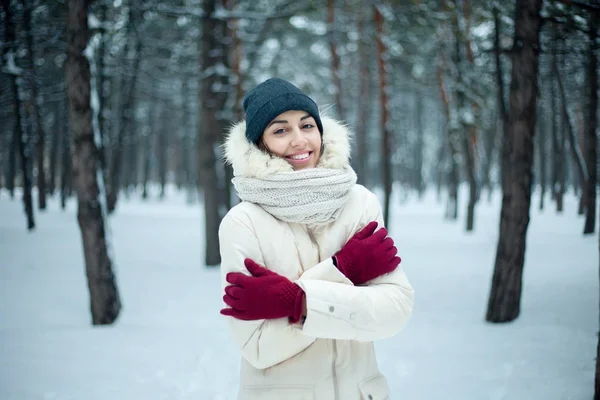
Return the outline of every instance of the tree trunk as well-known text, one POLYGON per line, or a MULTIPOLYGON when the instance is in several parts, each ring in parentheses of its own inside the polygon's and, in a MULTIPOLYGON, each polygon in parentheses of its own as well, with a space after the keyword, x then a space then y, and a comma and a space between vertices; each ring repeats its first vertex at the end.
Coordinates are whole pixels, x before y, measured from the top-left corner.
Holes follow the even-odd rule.
POLYGON ((413 178, 414 186, 417 192, 419 199, 422 199, 425 189, 425 185, 423 177, 423 160, 424 144, 423 115, 423 93, 418 89, 415 93, 415 104, 414 108, 415 114, 414 116, 415 120, 414 125, 416 137, 414 156, 413 178))
POLYGON ((169 148, 168 135, 169 126, 166 122, 168 121, 165 109, 166 108, 162 106, 160 122, 158 126, 157 139, 158 145, 157 152, 158 176, 160 187, 160 192, 159 197, 162 201, 165 198, 166 192, 168 161, 169 148))
MULTIPOLYGON (((233 87, 230 94, 233 96, 233 113, 232 118, 235 122, 243 119, 243 111, 242 107, 244 74, 242 70, 243 54, 242 40, 240 38, 238 33, 239 25, 239 20, 235 20, 227 23, 227 35, 230 39, 231 43, 229 55, 231 70, 231 75, 235 80, 231 82, 233 87)), ((234 196, 232 188, 232 181, 234 177, 233 168, 229 163, 224 163, 225 178, 223 183, 224 189, 224 202, 227 210, 231 209, 234 200, 234 196)), ((235 6, 235 0, 226 0, 228 10, 233 10, 235 6)))
POLYGON ((70 126, 69 119, 67 115, 68 111, 68 97, 67 102, 62 106, 64 107, 61 115, 63 118, 63 128, 61 131, 61 144, 62 142, 61 150, 62 154, 61 161, 61 187, 60 191, 61 199, 61 210, 66 208, 66 199, 71 196, 73 179, 72 172, 71 152, 70 133, 70 126))
MULTIPOLYGON (((455 49, 454 62, 456 67, 457 81, 456 101, 457 115, 460 132, 456 132, 459 136, 462 149, 464 164, 464 170, 469 186, 469 197, 466 216, 466 231, 469 232, 473 230, 474 226, 474 212, 477 194, 477 187, 474 168, 474 156, 472 146, 473 121, 466 120, 467 111, 465 101, 465 95, 462 87, 466 86, 463 77, 463 69, 465 64, 461 50, 461 36, 465 36, 461 30, 458 22, 459 16, 455 14, 455 49)), ((466 43, 467 53, 470 45, 466 43)))
POLYGON ((537 142, 536 146, 538 150, 539 158, 539 176, 538 180, 540 185, 540 198, 539 209, 543 211, 546 191, 547 175, 546 135, 547 129, 543 111, 544 107, 538 107, 538 115, 540 116, 537 120, 537 142))
POLYGON ((342 84, 340 66, 340 58, 337 49, 337 25, 335 19, 335 0, 328 0, 328 27, 329 43, 331 62, 332 79, 335 87, 335 93, 337 116, 340 120, 344 120, 343 106, 342 101, 343 97, 342 94, 342 84))
MULTIPOLYGON (((23 184, 23 199, 27 223, 27 229, 32 230, 35 226, 32 193, 32 183, 30 166, 32 161, 29 155, 32 152, 28 151, 30 139, 28 135, 23 131, 18 142, 21 165, 23 184)), ((15 91, 15 96, 18 96, 18 88, 15 78, 15 82, 12 90, 15 91)))
MULTIPOLYGON (((552 152, 553 156, 552 171, 552 186, 553 198, 556 202, 556 209, 559 214, 563 211, 564 179, 564 172, 565 168, 564 161, 564 147, 563 132, 557 120, 562 116, 559 114, 556 91, 556 81, 550 80, 551 89, 550 93, 551 99, 552 137, 552 152)), ((558 38, 557 27, 554 28, 551 58, 553 65, 556 61, 558 50, 558 38)))
POLYGON ((54 105, 53 116, 53 120, 51 140, 49 167, 48 194, 53 195, 56 190, 56 180, 59 151, 61 147, 61 139, 62 135, 61 128, 61 122, 60 118, 64 117, 62 111, 64 104, 60 101, 56 101, 54 105))
MULTIPOLYGON (((597 337, 598 337, 598 341, 596 355, 595 377, 594 394, 594 400, 600 400, 600 331, 597 337)), ((599 256, 600 254, 600 234, 599 237, 598 242, 599 256)), ((600 214, 600 209, 599 212, 600 214)))
POLYGON ((183 100, 181 108, 182 116, 182 122, 180 134, 180 156, 177 177, 178 185, 182 188, 188 190, 191 179, 190 160, 191 158, 192 142, 190 134, 191 128, 191 116, 188 108, 189 98, 189 85, 188 80, 184 78, 182 84, 182 88, 181 95, 183 100))
POLYGON ((500 32, 501 28, 500 23, 500 12, 496 5, 493 9, 494 25, 494 42, 496 74, 497 94, 497 99, 499 115, 499 122, 503 136, 500 167, 501 165, 501 186, 504 194, 506 185, 508 184, 506 176, 510 167, 509 159, 510 155, 507 148, 506 139, 509 135, 508 128, 508 113, 505 98, 504 75, 501 57, 500 36, 500 32))
POLYGON ((363 1, 359 2, 364 12, 359 13, 358 17, 359 46, 358 51, 360 75, 360 85, 358 101, 358 116, 356 126, 356 156, 355 163, 357 170, 358 183, 364 185, 368 185, 367 174, 367 130, 370 106, 369 102, 370 94, 370 76, 369 59, 367 50, 368 42, 367 31, 365 27, 369 20, 369 14, 370 8, 365 5, 363 1))
MULTIPOLYGON (((459 177, 459 168, 457 160, 457 156, 458 152, 454 144, 450 143, 449 145, 451 153, 450 156, 450 168, 448 176, 448 189, 449 195, 446 210, 446 218, 452 220, 458 220, 458 199, 459 177)), ((452 142, 453 133, 449 130, 449 141, 452 142)))
POLYGON ((511 167, 505 177, 502 205, 499 238, 491 290, 486 318, 490 322, 507 322, 515 319, 519 316, 522 280, 531 193, 533 150, 533 142, 536 114, 537 79, 539 48, 539 36, 541 21, 540 13, 542 0, 517 0, 515 14, 515 30, 512 54, 512 63, 508 136, 505 137, 505 145, 511 167))
POLYGON ((597 52, 598 54, 597 33, 599 11, 590 12, 588 28, 589 29, 588 54, 588 66, 587 75, 589 95, 585 142, 586 155, 585 160, 587 164, 588 175, 586 184, 584 188, 586 204, 586 216, 583 234, 593 234, 595 230, 596 210, 597 163, 597 130, 598 89, 597 52))
POLYGON ((142 129, 136 124, 134 124, 130 133, 128 142, 125 147, 126 151, 126 160, 124 182, 127 194, 129 194, 136 191, 138 180, 138 165, 139 143, 138 129, 142 129))
POLYGON ((474 125, 465 126, 465 131, 463 135, 463 151, 465 155, 465 166, 467 178, 469 185, 469 196, 467 208, 466 229, 467 232, 473 231, 474 227, 474 219, 475 217, 474 212, 478 195, 478 189, 475 174, 475 166, 473 142, 476 135, 476 128, 474 125))
MULTIPOLYGON (((475 168, 475 145, 477 141, 477 128, 475 124, 476 105, 471 103, 470 112, 472 121, 466 119, 467 116, 464 91, 459 87, 458 94, 458 102, 461 116, 459 116, 463 129, 462 140, 462 144, 465 163, 465 170, 469 187, 469 198, 467 207, 466 230, 468 232, 472 231, 474 227, 474 212, 476 203, 478 199, 478 190, 475 168)), ((463 87, 467 87, 468 83, 463 79, 461 62, 464 66, 459 37, 464 37, 463 41, 465 52, 464 60, 472 66, 473 62, 473 53, 470 38, 471 14, 471 6, 469 0, 464 0, 458 4, 463 6, 457 10, 456 36, 458 81, 463 87), (461 30, 461 24, 458 23, 459 14, 463 14, 464 26, 461 30)))
MULTIPOLYGON (((152 133, 148 133, 143 136, 144 148, 144 155, 142 173, 142 199, 146 200, 148 197, 148 184, 150 177, 151 168, 152 152, 152 133)), ((153 127, 149 129, 152 131, 153 127)))
MULTIPOLYGON (((20 157, 23 183, 23 199, 28 229, 32 230, 35 226, 32 201, 31 188, 31 178, 29 174, 29 158, 26 151, 27 143, 27 136, 24 131, 23 126, 23 117, 21 111, 21 104, 19 94, 19 88, 17 80, 17 75, 20 71, 9 71, 9 76, 13 100, 13 114, 15 118, 15 125, 13 133, 11 147, 14 154, 16 149, 20 157)), ((4 12, 4 40, 5 46, 3 52, 4 61, 5 65, 14 64, 16 55, 16 36, 12 10, 10 6, 10 0, 2 0, 2 5, 4 12)), ((8 186, 11 193, 11 197, 14 196, 14 181, 16 173, 16 160, 13 155, 9 160, 9 182, 8 186)))
POLYGON ((16 177, 17 165, 18 143, 20 139, 20 133, 22 128, 20 117, 21 119, 20 111, 20 99, 13 99, 16 103, 14 116, 16 120, 14 129, 13 128, 9 146, 8 157, 8 163, 6 177, 6 187, 9 192, 10 198, 14 200, 14 193, 16 177), (17 109, 19 110, 18 114, 16 113, 17 109))
MULTIPOLYGON (((571 120, 568 113, 567 102, 565 91, 560 71, 559 70, 557 57, 553 57, 552 64, 552 69, 553 75, 555 75, 558 86, 560 99, 561 99, 561 117, 560 117, 567 129, 567 137, 572 159, 576 166, 578 180, 580 187, 583 187, 588 177, 588 173, 584 158, 579 147, 572 121, 571 120)), ((581 204, 584 204, 585 195, 585 191, 582 191, 581 204)), ((580 209, 579 214, 583 214, 583 210, 580 209)))
MULTIPOLYGON (((98 126, 100 134, 100 142, 98 148, 99 160, 104 182, 107 182, 107 169, 105 141, 107 136, 105 130, 105 99, 106 95, 105 86, 106 79, 105 78, 106 73, 105 62, 105 52, 107 45, 107 32, 103 29, 100 33, 100 40, 98 54, 98 71, 97 75, 98 89, 98 112, 99 116, 98 121, 98 126)), ((100 9, 100 19, 103 24, 107 23, 107 9, 108 11, 107 1, 101 0, 99 5, 100 9)))
POLYGON ((383 16, 377 5, 373 5, 375 26, 377 30, 376 44, 377 42, 377 54, 379 78, 380 111, 381 115, 380 122, 380 127, 382 136, 381 145, 381 157, 384 193, 384 201, 383 214, 385 226, 389 226, 389 222, 390 200, 392 188, 392 184, 390 152, 390 132, 388 111, 387 82, 385 57, 386 59, 386 49, 384 41, 384 21, 383 16))
POLYGON ((439 143, 436 160, 437 160, 436 183, 436 199, 438 203, 442 201, 442 189, 444 182, 444 176, 446 160, 446 156, 448 152, 446 148, 446 142, 447 134, 445 130, 442 125, 441 133, 442 137, 439 143))
POLYGON ((128 85, 123 84, 122 98, 124 99, 120 109, 120 128, 118 134, 116 146, 113 149, 112 160, 107 189, 108 212, 111 213, 115 210, 119 191, 121 186, 122 158, 124 150, 124 145, 132 135, 131 134, 133 123, 135 116, 135 93, 140 62, 141 60, 141 41, 137 31, 138 11, 130 9, 129 14, 127 41, 124 50, 124 60, 126 65, 131 57, 133 64, 130 73, 124 73, 125 78, 130 82, 128 85), (129 56, 129 48, 134 47, 134 56, 129 56), (132 46, 131 42, 136 43, 132 46))
POLYGON ((38 205, 40 210, 46 210, 46 187, 45 164, 45 134, 41 114, 40 97, 37 79, 37 73, 35 64, 34 49, 32 26, 32 4, 26 0, 21 0, 23 7, 23 27, 26 37, 26 41, 28 65, 31 90, 31 103, 34 116, 35 141, 36 145, 37 173, 38 205))
POLYGON ((482 180, 481 187, 487 189, 488 199, 491 197, 493 190, 493 186, 491 180, 491 172, 493 163, 493 159, 495 140, 495 134, 496 130, 495 127, 497 119, 496 115, 493 116, 494 123, 491 127, 489 126, 483 126, 484 140, 483 146, 484 152, 484 161, 481 166, 482 172, 481 171, 482 180))
POLYGON ((154 156, 154 138, 156 137, 159 126, 158 120, 160 115, 158 109, 159 107, 157 98, 150 98, 150 104, 149 121, 150 125, 147 131, 143 136, 144 148, 144 155, 142 177, 142 199, 147 199, 149 194, 148 184, 151 179, 151 169, 154 156))
MULTIPOLYGON (((455 220, 458 218, 458 189, 459 181, 458 152, 457 144, 455 139, 456 135, 456 128, 452 128, 451 115, 451 110, 449 94, 444 83, 443 76, 444 65, 441 62, 437 69, 437 77, 444 114, 446 118, 445 130, 446 130, 447 157, 449 161, 449 166, 447 183, 448 189, 448 198, 445 213, 445 218, 455 220)), ((441 146, 440 151, 444 150, 444 146, 441 146)))
MULTIPOLYGON (((200 119, 198 138, 198 171, 204 199, 205 223, 205 262, 206 266, 217 266, 220 262, 218 233, 221 217, 219 210, 220 201, 223 197, 220 193, 216 164, 215 147, 219 142, 219 137, 225 128, 223 121, 219 119, 218 114, 223 110, 226 99, 226 93, 213 91, 226 83, 227 76, 216 73, 212 73, 202 78, 199 85, 200 119)), ((217 0, 206 0, 202 3, 205 14, 203 18, 201 44, 200 71, 210 70, 220 64, 227 65, 227 54, 222 43, 225 34, 225 22, 214 17, 217 0)))
POLYGON ((92 115, 90 107, 90 80, 91 76, 89 62, 83 53, 88 41, 88 0, 68 0, 67 37, 68 55, 65 66, 69 105, 69 116, 73 147, 72 151, 73 171, 78 201, 78 220, 81 231, 86 267, 86 272, 90 294, 92 321, 93 325, 112 324, 118 317, 121 305, 111 261, 108 255, 104 221, 97 177, 99 163, 92 125, 92 115))

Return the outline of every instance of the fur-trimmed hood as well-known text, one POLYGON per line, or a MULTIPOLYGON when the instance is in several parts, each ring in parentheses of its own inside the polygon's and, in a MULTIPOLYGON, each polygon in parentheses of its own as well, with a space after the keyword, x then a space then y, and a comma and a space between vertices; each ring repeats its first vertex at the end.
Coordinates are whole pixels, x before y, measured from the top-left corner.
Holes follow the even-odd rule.
MULTIPOLYGON (((224 153, 225 161, 233 166, 235 176, 243 177, 262 178, 277 173, 294 171, 292 166, 282 158, 272 156, 262 151, 254 144, 248 141, 245 134, 246 127, 245 120, 231 126, 224 144, 224 153)), ((334 169, 341 169, 349 164, 350 154, 350 141, 351 135, 347 127, 332 118, 321 116, 323 127, 323 136, 324 150, 316 167, 334 169)))

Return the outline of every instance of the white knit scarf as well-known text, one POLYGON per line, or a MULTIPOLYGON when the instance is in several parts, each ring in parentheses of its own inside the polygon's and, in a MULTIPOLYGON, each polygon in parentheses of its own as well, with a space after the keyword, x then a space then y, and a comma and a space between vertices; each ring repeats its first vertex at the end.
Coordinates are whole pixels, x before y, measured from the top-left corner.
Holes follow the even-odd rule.
POLYGON ((356 174, 349 165, 343 169, 314 168, 296 171, 277 173, 264 178, 235 177, 232 181, 240 198, 245 201, 251 202, 259 205, 266 211, 275 217, 285 222, 308 224, 324 224, 336 220, 349 197, 350 191, 355 184, 357 179, 356 174))

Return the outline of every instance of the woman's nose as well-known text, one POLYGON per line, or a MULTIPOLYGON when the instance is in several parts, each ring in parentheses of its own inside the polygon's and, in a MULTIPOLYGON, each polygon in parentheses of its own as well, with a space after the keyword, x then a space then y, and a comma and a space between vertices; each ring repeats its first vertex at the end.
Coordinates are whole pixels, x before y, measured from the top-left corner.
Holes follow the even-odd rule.
POLYGON ((294 147, 304 146, 307 142, 307 140, 304 134, 299 128, 295 128, 293 132, 293 136, 291 144, 294 147))

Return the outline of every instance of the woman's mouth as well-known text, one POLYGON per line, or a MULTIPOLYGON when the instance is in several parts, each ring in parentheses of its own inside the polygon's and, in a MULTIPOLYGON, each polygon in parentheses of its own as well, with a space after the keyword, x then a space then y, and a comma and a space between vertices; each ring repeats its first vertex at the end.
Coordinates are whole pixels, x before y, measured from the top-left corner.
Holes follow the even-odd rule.
POLYGON ((308 162, 309 162, 312 157, 313 153, 312 151, 306 151, 306 152, 294 154, 294 155, 285 156, 286 160, 287 160, 294 164, 304 164, 308 162))

